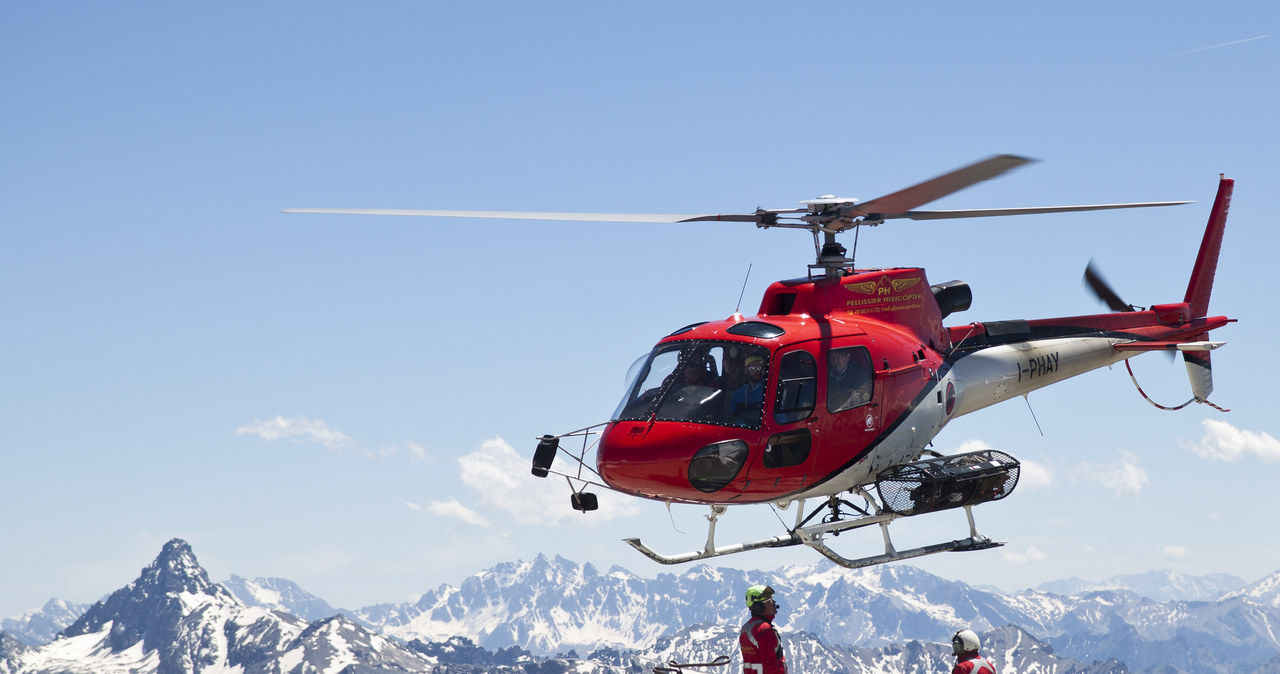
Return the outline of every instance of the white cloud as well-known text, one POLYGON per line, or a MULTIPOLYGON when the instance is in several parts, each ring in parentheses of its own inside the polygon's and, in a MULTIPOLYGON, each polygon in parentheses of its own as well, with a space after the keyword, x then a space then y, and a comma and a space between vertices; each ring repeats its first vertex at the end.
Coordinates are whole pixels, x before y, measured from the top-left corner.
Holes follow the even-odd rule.
POLYGON ((287 418, 278 416, 268 421, 256 420, 250 424, 236 429, 236 434, 251 434, 268 441, 284 440, 314 442, 323 446, 335 453, 339 453, 344 449, 356 446, 354 441, 348 436, 330 428, 325 422, 301 417, 287 418))
POLYGON ((1083 480, 1097 484, 1111 491, 1117 496, 1138 498, 1141 491, 1149 482, 1146 471, 1139 465, 1140 457, 1130 452, 1121 451, 1121 458, 1116 462, 1109 464, 1082 464, 1076 474, 1083 480))
POLYGON ((1052 486, 1054 482, 1054 477, 1047 464, 1026 460, 1020 460, 1021 467, 1017 486, 1025 490, 1031 490, 1046 489, 1052 486))
POLYGON ((1174 560, 1181 560, 1186 558, 1188 553, 1187 549, 1183 546, 1177 545, 1167 545, 1162 548, 1162 552, 1167 559, 1174 560))
POLYGON ((407 445, 408 450, 412 458, 416 461, 427 462, 431 460, 431 458, 426 448, 416 443, 408 442, 407 445))
POLYGON ((1238 461, 1248 457, 1253 457, 1269 463, 1280 461, 1280 441, 1267 433, 1237 429, 1229 423, 1212 419, 1206 419, 1201 423, 1206 432, 1197 444, 1182 443, 1202 458, 1231 462, 1238 461))
POLYGON ((583 518, 593 522, 602 522, 616 517, 634 515, 640 510, 629 498, 598 487, 589 489, 599 495, 600 509, 585 515, 573 510, 569 504, 570 493, 565 482, 558 477, 536 478, 530 474, 530 457, 520 455, 508 444, 499 437, 483 442, 479 449, 458 459, 462 483, 476 491, 483 506, 500 511, 518 523, 552 525, 583 518))
POLYGON ((425 507, 408 501, 405 505, 415 512, 426 513, 449 519, 454 519, 464 523, 488 529, 493 527, 493 523, 479 513, 461 504, 455 498, 448 501, 433 501, 425 507))
POLYGON ((983 441, 976 439, 970 439, 958 445, 953 453, 956 454, 960 454, 984 450, 991 448, 989 444, 983 441))
POLYGON ((1017 552, 1007 549, 1003 551, 1001 557, 1002 561, 1013 564, 1021 564, 1044 561, 1049 556, 1033 546, 1029 546, 1025 552, 1017 552))
POLYGON ((369 458, 379 458, 395 454, 397 450, 393 447, 375 451, 361 448, 352 438, 330 427, 322 420, 313 420, 302 417, 285 418, 279 415, 267 421, 256 420, 252 423, 236 429, 236 433, 242 435, 253 435, 267 441, 278 441, 283 440, 319 444, 335 455, 348 452, 369 458))

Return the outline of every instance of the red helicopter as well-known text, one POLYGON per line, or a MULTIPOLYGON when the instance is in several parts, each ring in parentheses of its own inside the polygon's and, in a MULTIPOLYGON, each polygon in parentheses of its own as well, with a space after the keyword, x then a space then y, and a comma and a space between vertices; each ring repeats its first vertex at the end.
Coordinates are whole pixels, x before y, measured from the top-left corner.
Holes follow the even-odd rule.
POLYGON ((928 448, 935 436, 954 418, 1148 351, 1182 352, 1189 375, 1193 401, 1213 406, 1210 352, 1224 343, 1208 340, 1209 332, 1235 320, 1207 313, 1234 180, 1222 177, 1183 300, 1142 309, 1123 303, 1090 266, 1084 279, 1115 313, 1058 318, 976 322, 947 326, 943 320, 970 307, 971 288, 960 280, 931 286, 922 268, 856 268, 835 235, 892 219, 964 218, 1177 205, 1185 201, 974 210, 922 211, 915 208, 1028 163, 1026 158, 1000 154, 869 202, 827 196, 802 203, 803 207, 724 215, 664 215, 360 209, 291 209, 285 212, 377 214, 625 222, 736 221, 811 231, 818 257, 806 277, 771 284, 756 314, 687 325, 666 336, 631 369, 623 398, 608 422, 564 434, 542 436, 531 463, 534 476, 560 475, 568 480, 573 508, 585 512, 599 508, 591 485, 661 502, 710 505, 708 536, 704 549, 677 555, 661 555, 634 538, 625 541, 658 563, 675 564, 762 548, 807 545, 843 567, 855 568, 941 552, 985 549, 1004 545, 977 532, 971 507, 1007 497, 1017 484, 1021 465, 1011 455, 991 449, 944 457, 928 448), (797 503, 794 524, 772 538, 717 546, 714 527, 728 505, 762 503, 785 509, 797 503), (968 537, 904 550, 895 549, 887 527, 895 519, 963 507, 970 523, 968 537), (884 553, 852 560, 826 546, 826 536, 879 524, 885 543, 884 553), (568 473, 551 469, 557 454, 566 454, 576 467, 568 473))

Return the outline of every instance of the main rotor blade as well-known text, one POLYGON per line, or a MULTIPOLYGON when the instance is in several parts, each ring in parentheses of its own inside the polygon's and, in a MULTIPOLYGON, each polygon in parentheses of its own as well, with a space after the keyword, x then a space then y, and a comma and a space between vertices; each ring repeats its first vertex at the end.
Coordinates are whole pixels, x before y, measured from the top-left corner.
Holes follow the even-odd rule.
POLYGON ((997 155, 893 193, 857 204, 855 211, 861 214, 902 213, 938 199, 977 183, 996 177, 1034 160, 1013 155, 997 155))
POLYGON ((934 211, 909 211, 898 213, 876 213, 875 218, 882 219, 907 218, 917 220, 986 217, 1085 211, 1169 206, 1193 203, 1189 201, 1170 201, 1168 202, 1152 202, 1043 207, 950 210, 934 211))
POLYGON ((369 209, 339 209, 297 208, 280 211, 287 213, 340 214, 468 218, 568 221, 603 222, 666 223, 701 221, 732 221, 755 222, 758 217, 754 214, 700 215, 692 214, 639 214, 548 212, 447 210, 369 209))

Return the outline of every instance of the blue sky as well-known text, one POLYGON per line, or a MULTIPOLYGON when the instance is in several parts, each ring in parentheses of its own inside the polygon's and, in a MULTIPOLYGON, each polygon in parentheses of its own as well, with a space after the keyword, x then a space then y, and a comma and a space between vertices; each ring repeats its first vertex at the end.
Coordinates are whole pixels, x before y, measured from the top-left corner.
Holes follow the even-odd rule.
MULTIPOLYGON (((618 541, 633 534, 668 552, 702 547, 703 509, 607 499, 592 517, 570 511, 563 491, 526 473, 536 436, 602 422, 615 406, 628 365, 673 327, 732 314, 750 265, 743 310, 752 312, 769 281, 802 275, 813 254, 807 234, 728 223, 673 225, 463 221, 279 214, 283 207, 338 207, 709 213, 787 206, 825 193, 870 199, 995 153, 1015 153, 1043 160, 930 205, 947 209, 1189 199, 1197 203, 1170 209, 888 225, 862 233, 860 263, 925 266, 933 283, 962 278, 975 289, 974 307, 955 322, 1099 313, 1079 278, 1092 257, 1127 300, 1141 305, 1180 300, 1220 172, 1238 180, 1211 309, 1241 320, 1216 334, 1230 344, 1214 354, 1219 413, 1201 406, 1170 414, 1143 403, 1122 368, 1095 372, 1034 395, 1002 405, 955 421, 938 439, 937 450, 995 446, 1027 462, 1023 484, 1008 501, 976 509, 980 531, 1009 544, 1001 550, 918 561, 940 576, 1015 589, 1073 575, 1093 579, 1157 568, 1258 578, 1280 568, 1270 524, 1280 452, 1270 378, 1274 265, 1280 6, 1263 1, 1214 6, 1189 3, 956 4, 780 3, 251 3, 181 4, 9 3, 0 8, 0 182, 0 440, 1 617, 21 614, 53 596, 86 603, 132 579, 170 537, 186 538, 213 576, 285 576, 341 607, 400 601, 500 562, 544 553, 650 575, 662 571, 618 541)), ((1157 401, 1179 403, 1189 395, 1182 367, 1151 355, 1133 361, 1143 386, 1157 401)), ((902 545, 957 538, 967 532, 961 512, 894 524, 902 545)), ((767 508, 746 508, 721 519, 722 542, 773 536, 781 527, 767 508)), ((724 558, 725 565, 763 569, 818 559, 803 549, 724 558)), ((872 532, 845 551, 880 545, 872 532)))

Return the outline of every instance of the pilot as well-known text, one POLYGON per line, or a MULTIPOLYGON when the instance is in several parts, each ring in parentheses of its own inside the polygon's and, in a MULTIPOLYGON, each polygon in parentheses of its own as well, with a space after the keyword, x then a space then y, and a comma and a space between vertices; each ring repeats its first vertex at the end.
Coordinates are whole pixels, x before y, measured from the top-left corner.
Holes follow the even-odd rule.
POLYGON ((746 379, 735 391, 731 399, 730 410, 730 417, 738 421, 748 423, 755 423, 759 421, 763 405, 765 387, 764 376, 765 372, 763 357, 756 355, 746 357, 744 364, 746 379))
POLYGON ((997 670, 994 664, 989 658, 979 655, 980 642, 976 633, 969 629, 963 629, 953 635, 952 640, 953 651, 956 657, 956 664, 951 674, 997 674, 997 670))
POLYGON ((747 589, 745 599, 751 615, 750 620, 742 627, 739 638, 744 674, 786 674, 787 666, 779 635, 772 623, 776 615, 778 607, 773 597, 775 591, 767 585, 756 585, 747 589))
POLYGON ((872 385, 871 376, 864 359, 853 359, 854 348, 831 350, 828 355, 828 409, 833 413, 859 406, 870 402, 872 385))
POLYGON ((714 388, 719 388, 719 384, 715 361, 710 355, 698 357, 692 357, 686 366, 682 379, 682 386, 696 386, 714 388))
POLYGON ((696 421, 704 421, 715 422, 723 419, 726 407, 726 396, 722 396, 716 362, 713 357, 707 354, 689 356, 679 377, 679 383, 667 397, 660 412, 665 418, 674 417, 696 421))

